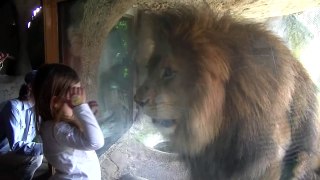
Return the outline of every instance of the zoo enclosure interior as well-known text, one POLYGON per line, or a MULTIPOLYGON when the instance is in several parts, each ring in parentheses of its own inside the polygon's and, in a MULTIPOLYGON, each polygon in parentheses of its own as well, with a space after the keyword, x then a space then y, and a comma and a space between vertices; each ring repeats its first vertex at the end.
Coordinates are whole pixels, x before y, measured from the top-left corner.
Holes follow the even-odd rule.
MULTIPOLYGON (((97 68, 88 73, 96 72, 97 82, 97 96, 100 106, 100 116, 99 120, 104 131, 107 145, 101 152, 105 151, 131 127, 137 115, 138 110, 133 101, 133 95, 137 84, 141 83, 142 73, 136 72, 136 65, 133 59, 133 32, 137 16, 135 13, 135 8, 130 8, 117 22, 115 26, 111 28, 107 38, 103 40, 103 48, 98 62, 90 62, 93 63, 98 63, 97 68)), ((320 75, 317 67, 320 67, 319 63, 316 59, 316 47, 319 40, 319 32, 317 28, 319 23, 319 9, 311 9, 304 12, 283 16, 266 19, 262 21, 276 34, 283 39, 293 52, 302 62, 309 71, 314 81, 319 87, 320 81, 320 75)), ((59 4, 60 51, 62 55, 62 61, 74 67, 79 70, 85 65, 79 56, 79 51, 84 40, 81 28, 81 21, 83 21, 84 1, 66 1, 59 4)), ((135 135, 137 139, 147 146, 152 148, 163 148, 161 144, 159 147, 155 145, 167 141, 147 122, 151 121, 145 116, 140 116, 139 120, 143 122, 139 130, 135 135)))

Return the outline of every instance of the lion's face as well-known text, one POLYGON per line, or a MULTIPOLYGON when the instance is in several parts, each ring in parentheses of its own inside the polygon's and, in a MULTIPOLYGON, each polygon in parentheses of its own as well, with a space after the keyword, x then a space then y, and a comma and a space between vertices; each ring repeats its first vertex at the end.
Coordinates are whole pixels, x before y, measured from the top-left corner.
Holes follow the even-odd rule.
POLYGON ((136 96, 136 101, 143 106, 145 113, 152 118, 154 124, 166 133, 166 135, 172 135, 180 124, 188 118, 190 109, 195 100, 193 100, 196 95, 195 89, 196 75, 197 74, 195 68, 190 65, 188 56, 177 54, 164 50, 164 51, 155 52, 154 51, 147 64, 148 72, 147 78, 137 91, 136 96))
MULTIPOLYGON (((143 66, 147 66, 147 73, 146 78, 138 88, 135 97, 135 101, 142 106, 145 114, 151 117, 153 123, 163 134, 171 139, 177 151, 190 154, 197 153, 214 138, 221 124, 219 116, 222 114, 222 109, 224 98, 224 91, 223 80, 211 72, 220 65, 211 66, 207 66, 206 57, 194 50, 186 48, 183 43, 178 46, 173 45, 164 39, 159 40, 155 39, 149 40, 149 47, 139 47, 143 50, 149 49, 151 52, 141 51, 138 57, 146 58, 143 66)), ((140 41, 143 46, 147 44, 140 41)))

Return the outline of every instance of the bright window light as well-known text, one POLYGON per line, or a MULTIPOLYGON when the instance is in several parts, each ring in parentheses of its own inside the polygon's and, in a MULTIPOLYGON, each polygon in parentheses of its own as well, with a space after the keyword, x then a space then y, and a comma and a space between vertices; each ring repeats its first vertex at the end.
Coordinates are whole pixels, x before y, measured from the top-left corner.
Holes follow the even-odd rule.
POLYGON ((37 8, 33 10, 33 16, 31 17, 34 17, 41 11, 42 7, 40 6, 41 7, 37 7, 37 8))

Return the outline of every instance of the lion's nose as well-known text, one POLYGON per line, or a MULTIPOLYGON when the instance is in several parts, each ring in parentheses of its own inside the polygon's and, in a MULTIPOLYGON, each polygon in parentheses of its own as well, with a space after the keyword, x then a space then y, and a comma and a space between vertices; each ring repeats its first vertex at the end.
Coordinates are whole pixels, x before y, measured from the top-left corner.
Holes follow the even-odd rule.
POLYGON ((134 101, 140 106, 142 107, 146 105, 149 101, 149 99, 141 99, 137 97, 137 95, 134 96, 134 101))

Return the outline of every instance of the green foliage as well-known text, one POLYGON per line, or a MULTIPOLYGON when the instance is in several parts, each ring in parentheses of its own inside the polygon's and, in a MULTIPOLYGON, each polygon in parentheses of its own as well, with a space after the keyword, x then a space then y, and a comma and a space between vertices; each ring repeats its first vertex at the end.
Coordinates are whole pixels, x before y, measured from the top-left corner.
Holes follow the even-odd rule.
POLYGON ((312 39, 313 38, 313 34, 308 30, 308 28, 297 19, 296 14, 292 14, 285 17, 283 18, 285 27, 284 32, 285 32, 285 36, 284 38, 288 41, 289 45, 294 53, 296 57, 299 57, 301 49, 308 43, 308 41, 312 39))
POLYGON ((112 31, 116 33, 117 35, 117 37, 114 48, 117 49, 117 53, 115 58, 120 61, 121 61, 128 56, 128 44, 130 32, 129 31, 129 19, 125 18, 121 18, 123 19, 120 19, 112 31))
POLYGON ((129 73, 129 71, 127 67, 123 69, 123 77, 126 78, 128 77, 129 73))
POLYGON ((117 29, 122 30, 127 30, 128 28, 128 24, 127 20, 122 20, 124 19, 120 20, 119 21, 115 27, 113 28, 117 29))

